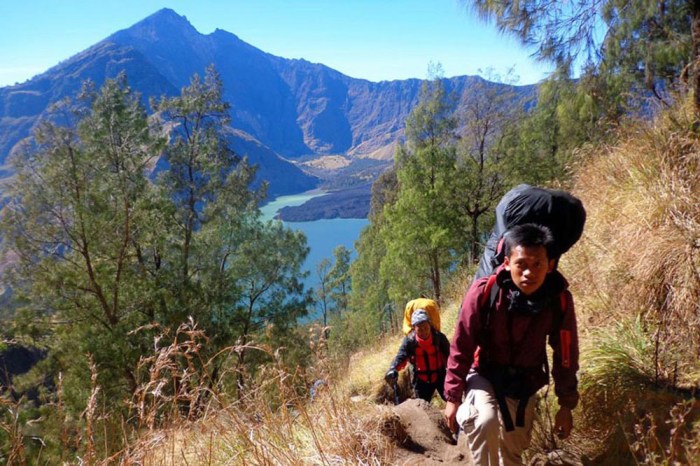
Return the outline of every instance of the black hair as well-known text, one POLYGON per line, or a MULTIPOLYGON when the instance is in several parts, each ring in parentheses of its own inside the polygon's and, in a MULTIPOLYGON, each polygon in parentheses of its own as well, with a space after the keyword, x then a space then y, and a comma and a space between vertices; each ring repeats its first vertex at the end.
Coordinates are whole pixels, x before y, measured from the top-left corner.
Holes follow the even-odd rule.
POLYGON ((554 254, 554 239, 550 229, 548 227, 538 224, 529 223, 518 225, 512 228, 505 233, 504 237, 505 255, 510 256, 511 250, 518 246, 527 247, 536 247, 541 246, 546 249, 548 259, 555 259, 554 254))

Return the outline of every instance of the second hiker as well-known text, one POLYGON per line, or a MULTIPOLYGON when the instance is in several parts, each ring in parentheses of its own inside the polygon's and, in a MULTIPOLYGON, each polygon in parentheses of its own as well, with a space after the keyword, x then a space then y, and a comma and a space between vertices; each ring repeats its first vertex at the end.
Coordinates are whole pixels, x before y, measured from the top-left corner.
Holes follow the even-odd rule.
POLYGON ((446 364, 449 355, 450 345, 446 336, 432 326, 427 312, 423 309, 419 309, 411 314, 412 331, 404 338, 398 352, 385 376, 386 381, 392 386, 398 377, 398 373, 409 361, 413 366, 413 374, 412 383, 415 396, 430 402, 436 390, 444 400, 443 387, 445 378, 446 364))

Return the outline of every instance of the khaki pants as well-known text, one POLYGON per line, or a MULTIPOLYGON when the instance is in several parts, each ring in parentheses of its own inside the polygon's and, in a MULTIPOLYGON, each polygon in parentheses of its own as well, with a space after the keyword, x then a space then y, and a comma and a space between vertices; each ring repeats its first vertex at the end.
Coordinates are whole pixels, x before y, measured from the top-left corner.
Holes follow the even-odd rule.
MULTIPOLYGON (((501 419, 501 415, 492 385, 488 380, 472 371, 467 378, 466 393, 466 398, 458 410, 456 419, 466 435, 468 444, 475 464, 481 466, 514 466, 522 464, 521 454, 529 446, 534 415, 535 401, 534 397, 529 398, 525 413, 525 427, 516 427, 512 432, 506 432, 501 419)), ((506 398, 511 417, 515 423, 518 400, 506 398)))

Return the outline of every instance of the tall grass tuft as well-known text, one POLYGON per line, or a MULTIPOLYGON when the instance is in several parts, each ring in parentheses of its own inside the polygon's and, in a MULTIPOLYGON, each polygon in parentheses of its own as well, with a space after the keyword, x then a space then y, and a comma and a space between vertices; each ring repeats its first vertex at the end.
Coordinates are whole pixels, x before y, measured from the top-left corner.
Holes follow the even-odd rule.
POLYGON ((663 112, 653 123, 638 122, 621 129, 615 144, 584 149, 579 155, 582 161, 573 192, 584 201, 588 216, 583 238, 575 248, 563 258, 562 267, 571 284, 577 306, 580 338, 582 342, 581 371, 582 407, 577 414, 578 435, 592 443, 604 457, 616 458, 605 464, 629 461, 652 464, 680 457, 680 452, 697 448, 683 444, 698 417, 697 410, 687 412, 681 427, 671 432, 675 414, 671 415, 671 408, 694 396, 700 386, 698 359, 700 352, 700 195, 700 139, 690 101, 663 112), (667 449, 663 456, 657 455, 644 439, 655 438, 667 449))
POLYGON ((20 411, 21 401, 14 401, 9 394, 4 393, 0 398, 0 408, 4 414, 0 418, 0 430, 4 434, 0 439, 4 442, 3 448, 5 455, 6 464, 12 464, 23 465, 27 464, 24 442, 24 430, 22 424, 20 411))
POLYGON ((141 358, 137 368, 137 378, 143 381, 135 391, 131 405, 134 412, 133 418, 138 420, 138 426, 149 430, 184 420, 192 420, 201 416, 216 393, 213 389, 215 382, 211 379, 212 367, 218 358, 238 349, 233 347, 228 348, 206 361, 202 355, 202 348, 206 345, 208 340, 204 332, 198 329, 196 323, 191 319, 178 327, 173 336, 168 329, 154 339, 154 352, 141 358), (165 340, 171 343, 161 345, 165 340))
MULTIPOLYGON (((313 401, 308 392, 299 392, 299 383, 306 375, 290 371, 281 364, 273 365, 264 370, 255 387, 248 390, 243 398, 219 396, 216 410, 207 410, 200 419, 193 421, 183 419, 178 428, 151 431, 140 439, 138 445, 132 447, 129 457, 130 461, 158 464, 245 464, 258 465, 281 464, 387 464, 393 455, 397 426, 396 418, 387 408, 375 405, 366 400, 353 401, 322 368, 312 369, 314 376, 324 374, 325 378, 315 386, 313 401)), ((276 361, 282 361, 278 354, 276 361)), ((316 348, 324 346, 317 343, 316 348)))

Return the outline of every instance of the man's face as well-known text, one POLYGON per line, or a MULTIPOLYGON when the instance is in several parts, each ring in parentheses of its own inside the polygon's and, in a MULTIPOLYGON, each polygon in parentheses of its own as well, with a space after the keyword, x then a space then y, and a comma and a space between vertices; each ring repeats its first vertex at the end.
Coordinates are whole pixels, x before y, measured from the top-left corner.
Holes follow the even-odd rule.
POLYGON ((511 251, 509 256, 505 258, 505 266, 506 270, 510 271, 512 279, 516 286, 526 295, 530 295, 537 291, 542 285, 546 279, 546 275, 553 270, 555 261, 548 259, 546 250, 543 246, 531 247, 516 246, 511 251))
POLYGON ((431 328, 430 324, 428 321, 424 321, 414 326, 415 331, 417 336, 421 338, 422 339, 427 339, 430 335, 431 331, 430 333, 431 328))

